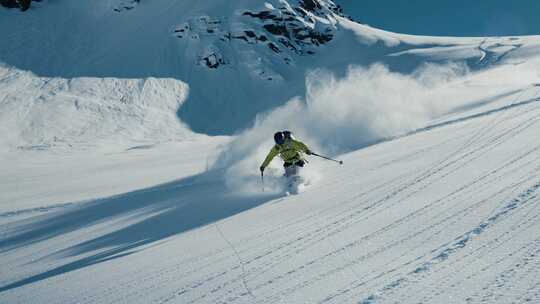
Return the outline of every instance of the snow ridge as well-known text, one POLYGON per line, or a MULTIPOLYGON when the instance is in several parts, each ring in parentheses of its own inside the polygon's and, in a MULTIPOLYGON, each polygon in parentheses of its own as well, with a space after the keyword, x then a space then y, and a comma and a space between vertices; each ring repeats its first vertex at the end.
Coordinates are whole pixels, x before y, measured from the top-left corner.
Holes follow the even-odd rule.
POLYGON ((1 136, 0 147, 4 152, 10 150, 41 150, 53 148, 70 149, 104 145, 114 142, 120 146, 137 145, 187 139, 194 135, 176 118, 175 113, 187 96, 188 88, 186 84, 172 79, 124 79, 102 78, 79 78, 71 79, 36 77, 31 73, 0 67, 0 132, 9 136, 1 136))

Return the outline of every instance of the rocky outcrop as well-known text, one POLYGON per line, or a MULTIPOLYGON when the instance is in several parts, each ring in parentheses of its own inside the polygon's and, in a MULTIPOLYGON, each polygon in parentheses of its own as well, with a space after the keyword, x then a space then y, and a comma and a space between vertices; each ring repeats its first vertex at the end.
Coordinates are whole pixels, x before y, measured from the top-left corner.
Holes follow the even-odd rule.
MULTIPOLYGON (((0 5, 1 5, 8 8, 18 8, 22 11, 25 11, 29 9, 31 5, 31 0, 0 0, 0 5)), ((42 0, 38 0, 37 2, 41 1, 42 0)), ((35 1, 37 0, 33 0, 35 1)))
POLYGON ((140 0, 119 0, 118 3, 113 6, 113 10, 117 12, 119 12, 131 10, 135 8, 140 2, 140 0))
MULTIPOLYGON (((210 69, 218 69, 232 63, 227 57, 225 50, 235 44, 246 44, 253 48, 264 46, 269 52, 267 56, 280 58, 284 64, 290 65, 294 63, 294 56, 307 56, 315 54, 318 48, 330 42, 334 37, 336 29, 336 16, 343 16, 340 7, 329 0, 297 0, 288 2, 280 1, 267 2, 257 10, 250 10, 246 9, 236 12, 234 16, 204 16, 192 17, 175 27, 171 32, 174 36, 183 40, 189 45, 200 47, 197 63, 210 69), (235 28, 230 28, 230 24, 235 24, 235 28)), ((281 79, 267 69, 262 68, 259 74, 266 80, 281 79)))
POLYGON ((335 15, 340 15, 341 8, 330 1, 312 0, 299 0, 296 6, 290 5, 282 5, 278 7, 266 6, 265 10, 253 12, 251 11, 246 11, 241 15, 255 19, 266 32, 275 38, 273 43, 267 43, 268 47, 273 51, 277 53, 281 52, 281 48, 285 48, 293 52, 298 55, 311 55, 315 53, 315 48, 332 40, 336 29, 335 24, 335 15))

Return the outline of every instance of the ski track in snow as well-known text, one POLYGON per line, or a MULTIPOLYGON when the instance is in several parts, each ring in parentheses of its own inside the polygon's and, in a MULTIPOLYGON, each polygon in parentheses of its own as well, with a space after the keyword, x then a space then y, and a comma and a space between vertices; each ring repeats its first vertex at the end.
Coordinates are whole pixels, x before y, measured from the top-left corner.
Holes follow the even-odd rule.
POLYGON ((0 213, 0 218, 7 217, 14 217, 23 215, 27 215, 36 213, 47 212, 57 209, 60 209, 74 205, 76 203, 62 203, 64 204, 59 204, 51 205, 40 207, 25 209, 15 211, 0 213))
MULTIPOLYGON (((234 302, 243 298, 247 294, 234 288, 228 289, 242 282, 249 286, 249 291, 259 303, 273 303, 286 296, 321 281, 328 279, 335 273, 349 270, 368 259, 404 243, 434 232, 429 238, 433 238, 442 231, 436 229, 442 225, 450 226, 475 209, 492 202, 492 200, 540 177, 537 173, 540 167, 536 165, 519 183, 512 185, 493 195, 456 212, 424 228, 357 258, 353 258, 348 252, 355 247, 393 229, 405 226, 434 208, 455 201, 459 195, 476 191, 503 177, 502 173, 506 174, 519 172, 538 162, 539 157, 521 163, 539 151, 540 145, 515 157, 501 166, 438 200, 425 205, 425 207, 378 230, 339 248, 331 241, 332 237, 375 215, 395 206, 400 200, 409 198, 427 188, 434 182, 455 172, 535 125, 540 118, 538 114, 499 133, 492 132, 496 127, 522 116, 530 115, 532 111, 538 112, 538 107, 526 110, 509 107, 504 111, 492 113, 493 119, 480 128, 459 148, 411 179, 403 176, 377 186, 355 197, 350 197, 334 205, 342 207, 351 204, 355 205, 326 219, 324 225, 303 226, 299 237, 281 243, 268 249, 263 249, 263 253, 242 262, 242 267, 235 266, 184 287, 175 292, 177 296, 185 296, 220 278, 230 275, 234 277, 198 297, 193 298, 186 303, 196 303, 209 300, 217 302, 234 302), (293 268, 279 275, 271 277, 258 284, 248 283, 275 269, 297 255, 304 252, 324 241, 328 241, 333 248, 331 252, 293 268), (326 264, 341 256, 346 264, 298 283, 273 295, 266 295, 264 299, 258 298, 256 294, 272 285, 299 277, 301 273, 317 264, 326 264), (379 189, 383 196, 373 202, 361 200, 358 204, 360 198, 379 189), (247 270, 241 270, 245 265, 247 270)), ((433 257, 426 262, 418 263, 427 256, 414 258, 400 266, 406 268, 415 265, 419 265, 403 277, 394 280, 380 290, 379 294, 368 297, 362 301, 366 303, 383 300, 398 291, 423 278, 418 278, 440 269, 452 256, 456 255, 492 226, 502 221, 517 209, 531 203, 540 184, 537 183, 509 201, 493 215, 473 229, 458 237, 456 241, 432 250, 433 257)), ((354 290, 392 276, 400 269, 393 269, 353 284, 320 302, 342 301, 344 296, 352 292, 355 296, 345 299, 346 303, 360 296, 354 290)), ((513 233, 526 231, 536 224, 536 220, 540 215, 536 214, 515 227, 509 232, 504 232, 497 240, 513 233)), ((314 220, 313 214, 294 223, 278 229, 283 230, 288 226, 314 220)), ((257 247, 238 250, 237 255, 248 256, 250 251, 257 251, 257 247)), ((505 244, 499 241, 490 241, 486 247, 497 245, 505 244)), ((424 296, 423 300, 429 302, 437 293, 428 296, 424 296)), ((435 219, 448 214, 446 210, 433 217, 435 219)), ((321 214, 329 214, 330 210, 325 209, 321 214)), ((276 230, 265 233, 271 235, 276 230)), ((447 275, 446 281, 450 280, 451 276, 447 275)), ((256 235, 254 239, 265 235, 256 235)), ((429 290, 441 290, 436 287, 429 290)), ((467 258, 462 256, 458 261, 467 258)), ((208 264, 203 266, 211 266, 216 264, 208 264)), ((458 262, 453 260, 451 265, 458 262)))
MULTIPOLYGON (((404 280, 405 279, 398 279, 390 284, 384 288, 384 291, 387 292, 392 289, 400 286, 404 280)), ((364 300, 364 302, 370 302, 374 301, 375 297, 371 296, 364 300)), ((477 133, 471 138, 475 138, 478 134, 483 133, 483 131, 488 130, 488 128, 484 128, 479 130, 481 131, 477 133)), ((497 125, 498 124, 509 119, 510 118, 500 118, 502 119, 498 119, 497 125)), ((525 156, 530 154, 532 152, 536 152, 538 148, 538 147, 525 154, 525 156)), ((529 127, 533 124, 531 123, 527 123, 526 126, 529 127)), ((512 185, 514 186, 509 188, 513 188, 516 186, 520 186, 518 185, 512 185)), ((536 172, 538 168, 534 168, 536 169, 532 172, 536 172)), ((522 158, 523 157, 519 157, 516 161, 522 158)), ((502 168, 506 167, 506 165, 504 165, 502 168)), ((489 125, 492 126, 494 125, 489 125)), ((421 271, 416 271, 419 272, 421 271)))

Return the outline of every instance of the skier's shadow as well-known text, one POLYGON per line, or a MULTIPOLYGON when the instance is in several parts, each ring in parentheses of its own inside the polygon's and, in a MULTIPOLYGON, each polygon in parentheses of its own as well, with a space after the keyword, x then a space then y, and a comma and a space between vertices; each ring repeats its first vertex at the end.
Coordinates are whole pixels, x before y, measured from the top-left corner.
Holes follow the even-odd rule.
POLYGON ((0 287, 0 292, 19 287, 91 265, 132 254, 140 250, 142 246, 218 221, 277 198, 277 194, 263 194, 251 196, 239 196, 228 193, 223 180, 215 173, 205 173, 173 182, 108 198, 92 201, 61 211, 26 220, 19 228, 20 233, 0 240, 0 252, 7 252, 12 250, 100 224, 113 223, 117 220, 134 220, 135 223, 115 231, 58 251, 46 256, 50 258, 72 257, 91 252, 97 253, 42 273, 0 287))

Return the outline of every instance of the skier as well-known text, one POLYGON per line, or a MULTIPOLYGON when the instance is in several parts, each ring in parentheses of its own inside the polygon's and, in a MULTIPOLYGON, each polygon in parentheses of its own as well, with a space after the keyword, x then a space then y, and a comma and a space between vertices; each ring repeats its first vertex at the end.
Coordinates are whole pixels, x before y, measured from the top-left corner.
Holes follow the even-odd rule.
POLYGON ((310 156, 312 153, 308 147, 303 143, 294 139, 290 131, 284 131, 282 132, 275 132, 274 137, 275 145, 270 151, 260 167, 261 175, 274 157, 279 154, 284 162, 285 174, 286 177, 291 177, 298 174, 298 169, 304 166, 305 162, 302 156, 302 152, 310 156))

